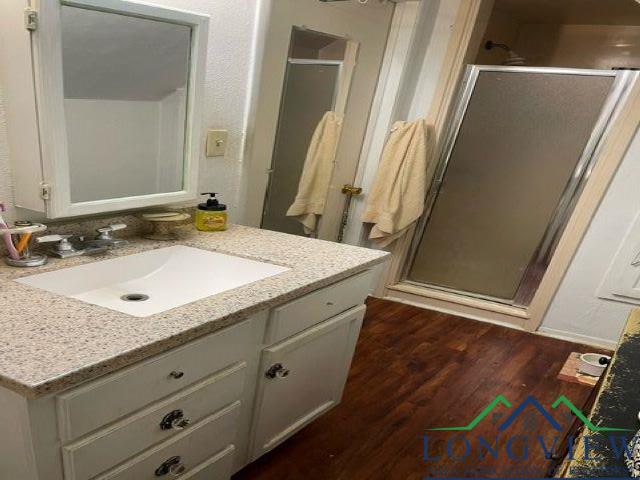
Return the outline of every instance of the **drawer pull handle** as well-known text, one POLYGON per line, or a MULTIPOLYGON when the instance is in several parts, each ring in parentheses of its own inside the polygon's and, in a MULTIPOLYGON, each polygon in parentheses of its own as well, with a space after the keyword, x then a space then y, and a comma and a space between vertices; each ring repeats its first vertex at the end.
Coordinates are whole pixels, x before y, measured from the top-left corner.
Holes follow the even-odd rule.
POLYGON ((286 378, 290 374, 290 370, 285 368, 281 363, 277 363, 273 365, 265 372, 265 376, 270 379, 279 379, 286 378))
POLYGON ((330 301, 327 301, 326 304, 328 306, 334 306, 334 302, 330 301))
POLYGON ((169 430, 173 429, 178 430, 182 430, 192 423, 190 419, 185 417, 182 410, 177 409, 172 411, 166 415, 164 417, 160 423, 161 430, 169 430))
POLYGON ((168 459, 159 466, 155 471, 155 476, 160 477, 169 474, 174 477, 180 476, 187 471, 185 464, 183 464, 180 456, 175 456, 168 459))
POLYGON ((183 377, 184 376, 184 372, 180 371, 172 371, 169 376, 175 379, 179 379, 183 377))

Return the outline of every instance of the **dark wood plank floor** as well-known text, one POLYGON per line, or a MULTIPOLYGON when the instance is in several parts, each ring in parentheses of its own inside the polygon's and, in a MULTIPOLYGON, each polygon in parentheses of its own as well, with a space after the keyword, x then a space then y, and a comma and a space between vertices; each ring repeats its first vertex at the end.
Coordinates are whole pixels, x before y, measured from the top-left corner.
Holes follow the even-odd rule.
MULTIPOLYGON (((513 476, 514 463, 500 450, 497 460, 491 454, 479 461, 476 452, 465 462, 449 460, 445 453, 452 432, 428 432, 430 428, 467 425, 498 395, 502 393, 515 407, 531 394, 546 408, 562 393, 580 409, 592 390, 587 387, 557 380, 556 376, 570 352, 593 350, 584 346, 379 299, 371 299, 342 403, 280 446, 234 476, 233 480, 398 480, 420 479, 429 476, 513 476), (426 462, 423 458, 424 447, 422 438, 427 432, 430 438, 429 455, 443 454, 443 460, 426 462), (450 469, 451 473, 438 475, 438 468, 450 469)), ((551 443, 554 436, 561 435, 544 422, 536 424, 519 419, 509 428, 509 437, 519 434, 531 436, 541 435, 551 443)), ((527 459, 515 463, 520 467, 527 467, 526 476, 543 476, 549 464, 541 447, 531 447, 527 459)), ((498 420, 495 413, 485 418, 469 435, 469 439, 481 435, 490 441, 496 437, 498 420)), ((503 422, 508 414, 506 407, 499 407, 493 412, 504 412, 503 422)), ((500 434, 499 443, 504 447, 507 434, 500 434)), ((571 421, 565 411, 563 427, 571 421)))

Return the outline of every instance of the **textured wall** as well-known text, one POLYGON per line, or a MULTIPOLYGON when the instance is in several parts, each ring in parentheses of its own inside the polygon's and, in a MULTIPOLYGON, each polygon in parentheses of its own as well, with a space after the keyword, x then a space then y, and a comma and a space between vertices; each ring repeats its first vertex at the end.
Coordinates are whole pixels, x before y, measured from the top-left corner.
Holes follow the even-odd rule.
POLYGON ((248 100, 250 72, 254 60, 252 51, 257 0, 155 0, 154 3, 211 15, 210 24, 205 94, 203 114, 203 123, 205 128, 224 128, 230 130, 225 158, 201 159, 200 184, 202 191, 216 191, 221 193, 220 200, 229 206, 231 220, 238 223, 242 222, 241 208, 243 195, 241 184, 246 104, 248 100))
POLYGON ((13 193, 11 183, 11 169, 9 159, 9 153, 6 134, 6 120, 4 110, 4 99, 2 87, 0 84, 0 202, 4 203, 7 208, 7 212, 3 214, 4 219, 12 222, 15 218, 15 210, 13 207, 13 193))
MULTIPOLYGON (((224 128, 229 130, 228 146, 225 158, 201 158, 200 188, 204 191, 217 191, 221 193, 221 199, 229 205, 232 221, 242 221, 240 211, 242 195, 241 188, 241 177, 244 136, 245 114, 251 66, 253 62, 252 49, 257 0, 153 0, 157 4, 211 15, 210 25, 206 82, 203 115, 203 128, 224 128)), ((14 220, 16 213, 12 206, 11 182, 2 93, 2 85, 0 85, 0 201, 10 205, 7 219, 14 220)), ((18 212, 19 217, 29 217, 23 212, 18 212)))
POLYGON ((598 290, 626 234, 640 210, 640 199, 637 194, 638 184, 640 180, 640 131, 638 131, 597 211, 547 312, 541 330, 587 341, 611 345, 615 345, 633 305, 626 303, 599 298, 598 290))
POLYGON ((640 26, 631 25, 627 26, 621 25, 522 25, 518 32, 517 42, 514 48, 517 53, 525 57, 528 65, 552 66, 580 68, 610 69, 614 67, 626 67, 635 68, 640 67, 640 26))

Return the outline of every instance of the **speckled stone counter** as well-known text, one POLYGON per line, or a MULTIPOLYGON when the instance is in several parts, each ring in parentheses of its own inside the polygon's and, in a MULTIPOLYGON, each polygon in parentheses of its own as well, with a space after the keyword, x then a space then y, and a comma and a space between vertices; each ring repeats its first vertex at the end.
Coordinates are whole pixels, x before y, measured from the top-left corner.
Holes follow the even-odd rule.
POLYGON ((561 473, 563 477, 583 478, 606 477, 631 477, 623 457, 623 444, 627 444, 640 428, 638 413, 640 409, 640 309, 634 309, 627 322, 612 362, 601 385, 596 401, 589 417, 593 425, 604 427, 613 427, 628 430, 616 432, 590 432, 585 426, 577 442, 573 457, 567 459, 561 473), (589 448, 585 446, 585 437, 588 437, 589 448), (612 442, 618 447, 614 450, 612 446, 612 442))
POLYGON ((53 259, 42 268, 22 269, 0 266, 0 385, 32 398, 59 391, 134 363, 235 323, 258 311, 271 308, 384 261, 388 254, 384 252, 241 226, 231 226, 227 232, 201 233, 190 227, 183 229, 180 240, 169 242, 157 242, 133 238, 130 245, 95 257, 77 257, 65 260, 53 259), (15 278, 168 246, 183 245, 240 256, 290 267, 286 272, 146 318, 136 318, 129 315, 17 283, 15 278))

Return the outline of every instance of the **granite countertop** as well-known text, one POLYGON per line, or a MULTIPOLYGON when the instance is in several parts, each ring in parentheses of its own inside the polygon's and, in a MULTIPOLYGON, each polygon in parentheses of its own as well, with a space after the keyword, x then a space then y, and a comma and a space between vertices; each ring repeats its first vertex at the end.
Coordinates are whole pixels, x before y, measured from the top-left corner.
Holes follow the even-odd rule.
POLYGON ((30 398, 34 398, 59 391, 119 369, 245 319, 248 315, 286 302, 291 299, 337 281, 384 261, 389 253, 253 228, 232 225, 226 232, 202 233, 190 227, 183 229, 179 241, 160 242, 134 238, 129 245, 95 257, 77 257, 63 260, 52 259, 43 267, 22 269, 0 266, 0 385, 30 398), (286 266, 292 268, 281 274, 145 318, 139 318, 21 284, 13 281, 20 277, 164 247, 182 245, 230 254, 286 266))

